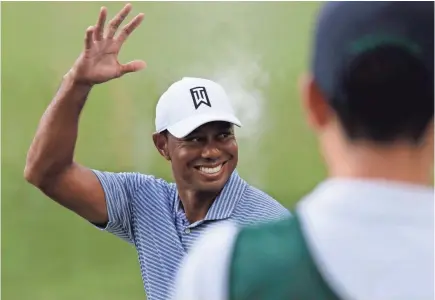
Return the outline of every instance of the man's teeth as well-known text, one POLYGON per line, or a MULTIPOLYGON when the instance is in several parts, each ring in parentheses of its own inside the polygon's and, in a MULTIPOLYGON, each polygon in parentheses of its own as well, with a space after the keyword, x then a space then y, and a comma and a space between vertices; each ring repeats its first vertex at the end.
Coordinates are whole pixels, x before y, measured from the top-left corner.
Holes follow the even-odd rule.
POLYGON ((218 166, 213 168, 204 167, 200 167, 199 169, 200 171, 208 174, 212 174, 216 173, 220 171, 222 167, 222 164, 218 166))

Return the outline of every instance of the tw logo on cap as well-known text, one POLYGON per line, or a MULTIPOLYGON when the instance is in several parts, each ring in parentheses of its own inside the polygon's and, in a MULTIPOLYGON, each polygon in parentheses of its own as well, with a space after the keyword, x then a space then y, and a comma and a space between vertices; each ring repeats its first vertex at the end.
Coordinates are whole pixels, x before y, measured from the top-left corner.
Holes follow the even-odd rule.
POLYGON ((195 108, 196 109, 198 109, 199 108, 201 104, 207 105, 207 106, 211 107, 211 104, 206 90, 205 87, 193 87, 195 88, 191 88, 190 91, 195 108))

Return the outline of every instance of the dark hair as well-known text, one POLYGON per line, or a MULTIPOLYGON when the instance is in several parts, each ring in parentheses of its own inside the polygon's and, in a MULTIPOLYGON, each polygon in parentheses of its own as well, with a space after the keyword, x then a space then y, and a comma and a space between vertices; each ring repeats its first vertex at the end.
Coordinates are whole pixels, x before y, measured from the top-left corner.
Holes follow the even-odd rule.
POLYGON ((381 46, 361 54, 349 63, 340 82, 340 93, 330 100, 331 106, 335 110, 348 138, 352 140, 367 140, 379 143, 387 143, 395 141, 404 141, 417 144, 421 141, 434 115, 434 89, 433 66, 425 66, 421 60, 405 49, 393 46, 381 46))

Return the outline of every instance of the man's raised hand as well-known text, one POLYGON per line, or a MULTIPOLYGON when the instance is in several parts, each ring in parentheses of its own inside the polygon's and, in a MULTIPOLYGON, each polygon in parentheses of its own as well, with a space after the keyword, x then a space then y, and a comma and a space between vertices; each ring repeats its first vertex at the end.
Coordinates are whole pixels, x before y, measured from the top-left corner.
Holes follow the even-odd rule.
POLYGON ((137 60, 124 64, 120 64, 118 60, 118 54, 123 44, 132 32, 140 25, 144 18, 144 14, 139 14, 123 27, 120 33, 115 37, 116 32, 123 21, 131 11, 131 5, 127 4, 108 24, 107 28, 105 28, 105 23, 107 15, 107 9, 102 6, 96 25, 89 27, 86 32, 85 37, 85 46, 83 51, 69 72, 75 82, 91 86, 95 84, 103 83, 112 79, 120 77, 127 73, 138 71, 146 67, 145 61, 137 60))

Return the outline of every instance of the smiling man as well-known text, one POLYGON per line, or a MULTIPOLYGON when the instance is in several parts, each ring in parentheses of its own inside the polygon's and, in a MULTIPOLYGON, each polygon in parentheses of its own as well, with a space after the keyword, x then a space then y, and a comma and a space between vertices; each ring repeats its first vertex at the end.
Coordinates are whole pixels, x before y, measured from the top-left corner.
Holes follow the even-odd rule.
POLYGON ((136 173, 116 173, 93 170, 74 162, 74 150, 78 133, 79 117, 92 87, 131 72, 139 71, 146 66, 141 60, 120 65, 117 57, 121 46, 130 34, 143 21, 143 13, 137 16, 115 37, 115 32, 132 8, 127 4, 110 22, 108 28, 104 30, 107 9, 102 8, 96 25, 88 28, 85 38, 85 48, 69 72, 65 75, 61 86, 42 118, 28 154, 25 171, 26 179, 55 201, 102 229, 112 233, 134 245, 138 253, 144 287, 149 300, 167 299, 180 262, 200 233, 214 224, 228 220, 240 225, 247 225, 288 216, 289 212, 270 196, 248 184, 235 171, 238 159, 238 149, 233 126, 242 126, 234 113, 229 99, 223 88, 215 82, 199 78, 185 78, 171 85, 159 100, 156 109, 156 132, 153 136, 154 144, 161 155, 171 163, 175 184, 152 176, 136 173))

